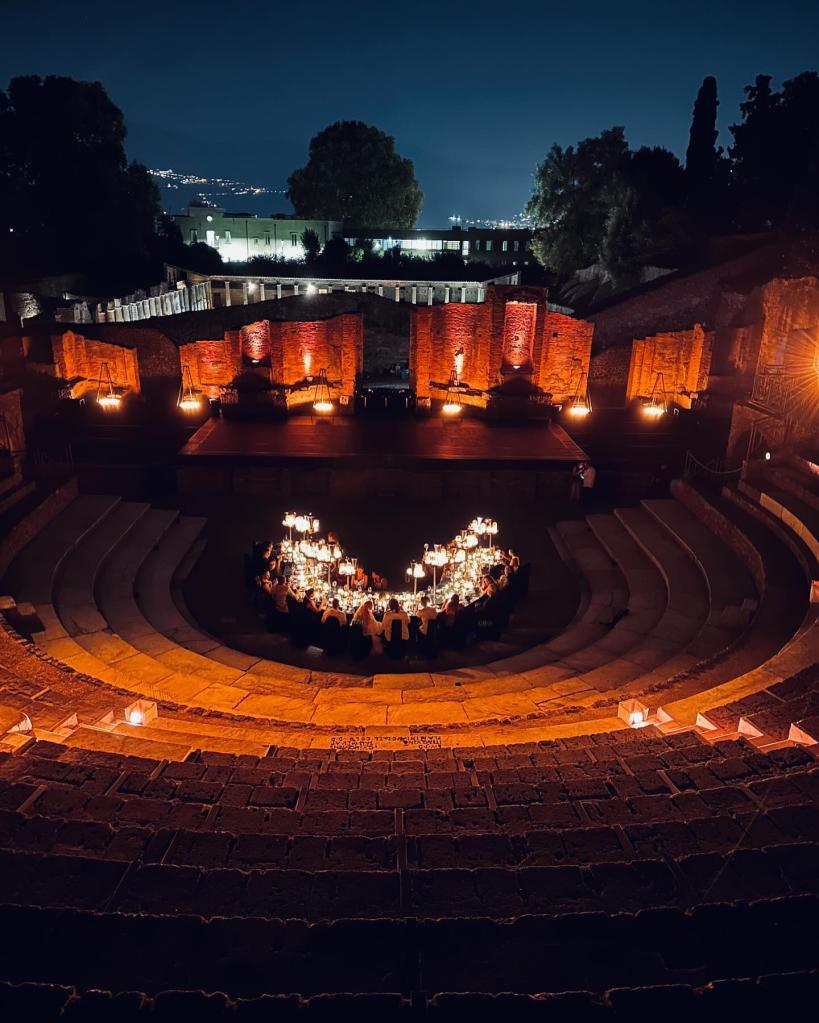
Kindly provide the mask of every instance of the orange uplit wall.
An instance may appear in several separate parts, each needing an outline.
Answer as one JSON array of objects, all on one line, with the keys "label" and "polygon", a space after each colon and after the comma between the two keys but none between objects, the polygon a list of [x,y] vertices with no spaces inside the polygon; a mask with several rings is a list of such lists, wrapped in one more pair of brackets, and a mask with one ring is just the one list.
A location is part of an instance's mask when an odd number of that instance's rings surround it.
[{"label": "orange uplit wall", "polygon": [[413,310],[410,337],[410,375],[418,398],[429,398],[434,384],[445,388],[454,369],[460,368],[459,376],[463,383],[475,390],[486,390],[490,385],[491,308],[488,303],[478,304],[450,304],[420,307]]},{"label": "orange uplit wall", "polygon": [[136,351],[130,348],[88,338],[69,330],[51,339],[56,375],[66,381],[78,381],[74,391],[78,394],[97,387],[103,363],[107,364],[114,387],[138,393],[140,389],[140,378]]},{"label": "orange uplit wall", "polygon": [[707,387],[710,364],[712,340],[699,323],[690,330],[662,333],[642,339],[635,339],[633,343],[626,398],[630,400],[639,397],[649,397],[661,391],[664,399],[685,408],[691,407],[692,398]]},{"label": "orange uplit wall", "polygon": [[[363,367],[363,320],[360,314],[344,314],[323,320],[307,322],[287,321],[260,321],[247,325],[236,331],[226,331],[223,340],[202,340],[180,346],[180,358],[183,370],[189,369],[194,387],[213,397],[218,396],[220,388],[233,384],[237,377],[248,372],[264,375],[274,387],[304,389],[308,377],[316,377],[324,368],[334,394],[352,397]],[[303,401],[311,397],[304,391]]]},{"label": "orange uplit wall", "polygon": [[521,372],[529,376],[533,385],[551,394],[554,402],[565,401],[577,392],[582,374],[588,370],[594,325],[548,309],[546,288],[504,286],[487,287],[485,302],[476,304],[449,304],[414,308],[412,314],[410,340],[410,377],[418,399],[442,398],[453,368],[462,363],[459,376],[462,383],[476,393],[466,401],[480,405],[488,404],[489,389],[500,383],[505,373]]}]

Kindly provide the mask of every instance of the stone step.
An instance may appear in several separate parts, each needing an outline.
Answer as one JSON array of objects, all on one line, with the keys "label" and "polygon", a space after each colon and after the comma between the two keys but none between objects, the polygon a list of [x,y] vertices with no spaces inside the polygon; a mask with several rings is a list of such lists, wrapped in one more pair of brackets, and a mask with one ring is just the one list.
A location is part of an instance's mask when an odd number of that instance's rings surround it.
[{"label": "stone step", "polygon": [[101,495],[84,495],[77,498],[28,543],[11,565],[6,577],[6,586],[19,602],[27,602],[37,605],[51,604],[53,587],[61,565],[77,544],[103,520],[120,503],[120,499]]}]

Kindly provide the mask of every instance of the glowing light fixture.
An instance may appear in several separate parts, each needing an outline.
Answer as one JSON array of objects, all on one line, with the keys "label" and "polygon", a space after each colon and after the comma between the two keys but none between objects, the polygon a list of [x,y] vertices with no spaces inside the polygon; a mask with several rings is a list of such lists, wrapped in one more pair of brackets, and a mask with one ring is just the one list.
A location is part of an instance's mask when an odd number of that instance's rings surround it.
[{"label": "glowing light fixture", "polygon": [[657,373],[651,394],[648,399],[643,401],[642,408],[642,413],[649,419],[657,420],[663,416],[667,410],[664,382],[664,378],[662,373]]},{"label": "glowing light fixture", "polygon": [[141,710],[137,708],[129,710],[128,719],[130,725],[142,725],[144,718]]},{"label": "glowing light fixture", "polygon": [[764,454],[764,458],[766,461],[770,461],[772,456],[770,451],[766,451]]},{"label": "glowing light fixture", "polygon": [[120,408],[122,400],[121,396],[115,390],[109,367],[107,362],[101,362],[97,393],[97,402],[104,410],[116,410]]},{"label": "glowing light fixture", "polygon": [[352,577],[355,573],[356,569],[355,559],[348,559],[340,562],[338,570],[340,575],[347,578],[347,585],[350,589]]},{"label": "glowing light fixture", "polygon": [[406,576],[413,579],[413,595],[417,597],[417,589],[418,579],[423,578],[425,574],[423,566],[421,563],[413,561],[406,571]]},{"label": "glowing light fixture", "polygon": [[453,416],[457,415],[461,412],[463,407],[458,399],[459,395],[458,391],[459,385],[459,379],[454,368],[451,373],[447,391],[442,409],[442,413],[447,416]]},{"label": "glowing light fixture", "polygon": [[292,543],[292,531],[296,521],[296,514],[292,512],[286,512],[282,521],[282,523],[289,531],[289,539]]},{"label": "glowing light fixture", "polygon": [[440,545],[436,544],[431,548],[426,544],[423,558],[423,562],[432,568],[433,578],[433,603],[436,603],[437,593],[437,571],[448,563],[449,559],[447,551]]},{"label": "glowing light fixture", "polygon": [[636,699],[630,699],[622,701],[618,704],[618,717],[630,727],[635,728],[642,728],[649,724],[649,707]]},{"label": "glowing light fixture", "polygon": [[316,384],[313,405],[314,411],[320,414],[329,414],[333,412],[335,408],[333,401],[332,403],[326,369],[322,368],[319,373],[319,376]]},{"label": "glowing light fixture", "polygon": [[186,365],[183,369],[183,376],[180,388],[177,404],[180,409],[187,412],[194,412],[199,410],[201,406],[201,399],[194,389],[190,367]]},{"label": "glowing light fixture", "polygon": [[591,413],[592,409],[590,396],[588,392],[588,381],[586,372],[581,372],[577,390],[569,402],[567,410],[568,414],[574,418],[583,419]]},{"label": "glowing light fixture", "polygon": [[306,287],[306,294],[311,296],[316,294],[317,290],[316,286],[312,283],[308,283]]}]

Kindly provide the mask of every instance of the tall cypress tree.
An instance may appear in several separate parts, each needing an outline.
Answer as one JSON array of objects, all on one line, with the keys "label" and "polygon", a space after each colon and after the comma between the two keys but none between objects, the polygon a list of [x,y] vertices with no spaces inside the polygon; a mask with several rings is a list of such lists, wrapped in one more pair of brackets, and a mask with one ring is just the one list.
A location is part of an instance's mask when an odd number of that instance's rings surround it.
[{"label": "tall cypress tree", "polygon": [[716,125],[718,101],[717,96],[717,82],[713,76],[707,76],[703,81],[695,101],[686,158],[685,171],[695,189],[706,185],[713,180],[719,156],[716,143],[718,133]]}]

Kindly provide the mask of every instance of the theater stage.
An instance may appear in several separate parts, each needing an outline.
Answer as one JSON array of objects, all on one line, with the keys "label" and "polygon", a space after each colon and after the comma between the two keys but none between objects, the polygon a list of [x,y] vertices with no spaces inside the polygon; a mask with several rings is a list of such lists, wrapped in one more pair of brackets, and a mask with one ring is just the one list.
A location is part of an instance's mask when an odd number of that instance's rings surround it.
[{"label": "theater stage", "polygon": [[329,420],[300,417],[278,422],[259,423],[209,419],[194,435],[179,454],[181,458],[235,459],[285,463],[312,460],[325,464],[342,460],[368,466],[374,459],[388,465],[450,464],[454,461],[476,463],[485,468],[500,465],[544,466],[549,463],[573,463],[587,456],[559,425],[541,422],[519,423],[514,424],[468,419],[457,421],[439,419],[375,418],[362,416]]},{"label": "theater stage", "polygon": [[243,422],[209,419],[180,451],[177,460],[178,486],[182,493],[290,494],[294,495],[435,497],[462,492],[465,497],[517,492],[524,497],[567,496],[572,465],[587,456],[559,425],[544,422],[510,423],[466,419],[458,421],[360,416],[327,420],[299,417],[280,422]]}]

